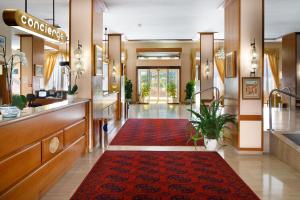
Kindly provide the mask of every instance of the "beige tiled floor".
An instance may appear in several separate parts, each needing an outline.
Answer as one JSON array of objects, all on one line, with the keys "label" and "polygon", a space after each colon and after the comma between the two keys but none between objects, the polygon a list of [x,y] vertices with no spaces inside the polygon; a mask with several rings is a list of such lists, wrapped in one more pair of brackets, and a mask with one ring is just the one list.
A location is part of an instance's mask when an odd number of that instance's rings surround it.
[{"label": "beige tiled floor", "polygon": [[[251,155],[253,156],[238,155],[232,147],[228,146],[220,150],[219,152],[240,177],[248,184],[257,195],[263,199],[291,199],[300,200],[300,172],[297,171],[288,166],[271,155]],[[97,160],[102,155],[102,151],[96,148],[93,152],[78,160],[72,169],[67,172],[57,183],[43,198],[45,200],[51,199],[52,200],[69,199],[79,185]],[[159,104],[157,105],[131,105],[130,110],[129,117],[134,118],[188,118],[189,114],[186,110],[187,106],[183,105],[167,105]],[[174,147],[160,147],[156,150],[174,150]],[[119,149],[128,150],[128,147],[116,147],[112,146],[108,147],[115,150]],[[149,147],[130,147],[131,149],[150,150]],[[117,129],[111,134],[110,138],[111,140]],[[191,150],[189,149],[180,149],[183,150]]]}]

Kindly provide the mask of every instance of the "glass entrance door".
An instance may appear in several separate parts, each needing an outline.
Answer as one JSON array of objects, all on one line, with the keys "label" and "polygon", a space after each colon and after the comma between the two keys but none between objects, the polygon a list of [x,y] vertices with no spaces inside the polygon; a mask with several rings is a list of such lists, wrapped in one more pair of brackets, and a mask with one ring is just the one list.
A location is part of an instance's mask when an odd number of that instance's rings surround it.
[{"label": "glass entrance door", "polygon": [[138,69],[138,94],[140,103],[179,103],[179,89],[180,83],[179,85],[180,78],[179,73],[179,69],[157,68],[151,68],[147,69]]}]

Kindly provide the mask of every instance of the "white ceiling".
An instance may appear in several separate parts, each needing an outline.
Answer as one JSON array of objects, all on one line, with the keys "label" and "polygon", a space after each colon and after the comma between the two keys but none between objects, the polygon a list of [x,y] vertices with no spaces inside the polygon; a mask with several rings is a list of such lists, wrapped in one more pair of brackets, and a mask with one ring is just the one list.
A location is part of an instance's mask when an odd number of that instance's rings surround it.
[{"label": "white ceiling", "polygon": [[295,32],[300,32],[300,0],[265,0],[265,38],[277,38],[282,36],[288,33]]},{"label": "white ceiling", "polygon": [[[127,39],[132,39],[136,40],[143,39],[195,39],[197,32],[202,32],[211,31],[218,32],[214,37],[222,39],[224,30],[224,10],[217,9],[223,0],[104,0],[108,9],[104,15],[104,23],[111,31],[116,32],[124,33]],[[265,0],[265,34],[266,38],[276,38],[291,32],[300,32],[300,0]],[[37,17],[43,19],[48,18],[52,18],[52,0],[28,0],[28,12]],[[56,24],[60,25],[64,31],[68,33],[68,4],[69,0],[55,0],[56,4]],[[15,8],[24,9],[24,4],[25,0],[0,0],[0,10],[7,8]]]},{"label": "white ceiling", "polygon": [[[218,6],[222,3],[222,0],[104,0],[108,9],[104,16],[104,23],[111,31],[124,33],[127,39],[192,39],[196,36],[197,32],[205,32],[209,31],[218,32],[215,38],[223,38],[224,22],[224,10],[218,10]],[[137,26],[141,23],[141,27]]]},{"label": "white ceiling", "polygon": [[[220,0],[104,0],[108,8],[104,16],[105,21],[105,25],[109,27],[112,31],[124,33],[128,39],[191,39],[195,38],[197,32],[213,31],[218,32],[215,37],[220,39],[224,38],[224,11],[217,8],[224,1]],[[288,33],[300,31],[300,0],[265,0],[265,38],[276,38]],[[137,26],[141,23],[141,27]]]}]

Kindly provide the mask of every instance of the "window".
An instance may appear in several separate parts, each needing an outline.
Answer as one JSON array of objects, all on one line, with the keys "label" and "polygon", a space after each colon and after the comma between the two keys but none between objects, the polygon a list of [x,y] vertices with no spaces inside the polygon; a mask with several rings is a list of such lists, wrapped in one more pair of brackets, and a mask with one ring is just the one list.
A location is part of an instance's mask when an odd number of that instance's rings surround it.
[{"label": "window", "polygon": [[218,88],[220,92],[220,96],[222,96],[224,93],[224,85],[219,73],[215,62],[214,63],[214,87]]},{"label": "window", "polygon": [[275,89],[275,82],[272,74],[270,65],[269,60],[269,58],[267,54],[265,54],[264,57],[264,95],[265,103],[267,103],[268,97],[271,90]]},{"label": "window", "polygon": [[48,82],[46,89],[51,90],[62,90],[67,91],[68,89],[68,69],[59,65],[59,62],[63,61],[63,57],[62,56],[58,56],[56,62],[56,63],[51,76]]}]

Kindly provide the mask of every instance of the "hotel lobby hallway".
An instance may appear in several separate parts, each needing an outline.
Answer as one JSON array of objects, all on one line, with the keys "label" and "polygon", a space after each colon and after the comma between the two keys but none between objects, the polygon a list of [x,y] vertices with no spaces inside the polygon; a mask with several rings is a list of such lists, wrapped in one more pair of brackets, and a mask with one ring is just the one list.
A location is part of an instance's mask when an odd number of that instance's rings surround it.
[{"label": "hotel lobby hallway", "polygon": [[[231,146],[226,146],[218,151],[218,152],[230,166],[254,192],[262,199],[299,199],[300,195],[299,187],[300,189],[300,173],[272,156],[267,154],[261,155],[239,155]],[[73,194],[99,158],[104,153],[98,148],[91,153],[79,159],[76,163],[46,194],[42,199],[46,200],[51,199],[55,200],[62,199],[69,199]],[[185,119],[189,117],[189,112],[186,110],[190,107],[186,105],[148,104],[150,105],[130,105],[129,118],[180,118]],[[116,128],[110,132],[109,139],[111,141],[122,125],[120,122]],[[178,147],[160,147],[158,151],[171,151],[178,150]],[[134,148],[134,150],[147,150],[147,147],[141,146]],[[129,147],[121,146],[119,150],[128,150]],[[118,150],[115,146],[113,150]]]}]

